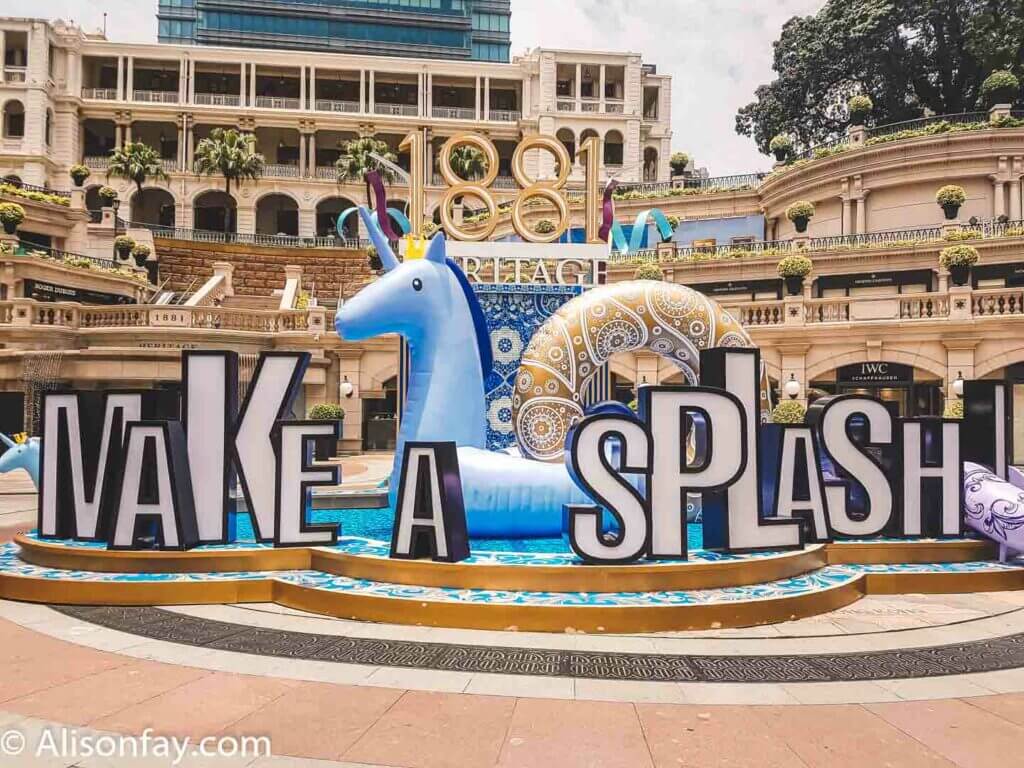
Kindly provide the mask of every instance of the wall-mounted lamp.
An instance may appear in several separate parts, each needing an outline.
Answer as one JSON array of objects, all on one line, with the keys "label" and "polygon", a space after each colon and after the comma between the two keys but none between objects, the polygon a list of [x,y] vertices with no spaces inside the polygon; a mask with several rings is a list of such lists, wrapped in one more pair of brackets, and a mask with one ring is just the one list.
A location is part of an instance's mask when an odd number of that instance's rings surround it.
[{"label": "wall-mounted lamp", "polygon": [[958,371],[956,379],[952,383],[952,389],[957,398],[962,398],[964,390],[964,382],[962,376],[962,372]]},{"label": "wall-mounted lamp", "polygon": [[351,398],[354,393],[354,386],[348,379],[347,374],[340,384],[339,391],[341,396],[345,398]]},{"label": "wall-mounted lamp", "polygon": [[784,386],[784,391],[787,396],[792,399],[796,399],[799,396],[801,388],[800,383],[795,378],[795,374],[791,373],[789,379]]}]

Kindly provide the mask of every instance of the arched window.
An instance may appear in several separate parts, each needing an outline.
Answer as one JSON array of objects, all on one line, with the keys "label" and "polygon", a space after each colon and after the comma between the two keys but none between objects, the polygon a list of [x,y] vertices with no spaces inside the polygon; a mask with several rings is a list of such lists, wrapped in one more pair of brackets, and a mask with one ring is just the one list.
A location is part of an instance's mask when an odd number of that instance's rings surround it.
[{"label": "arched window", "polygon": [[656,149],[652,147],[647,147],[644,151],[644,161],[643,178],[645,182],[654,182],[658,180],[658,153]]},{"label": "arched window", "polygon": [[603,152],[604,164],[607,166],[622,166],[623,162],[623,138],[621,133],[616,130],[612,130],[605,134]]},{"label": "arched window", "polygon": [[4,105],[3,116],[3,134],[4,138],[20,138],[24,137],[25,127],[25,113],[23,104],[19,101],[15,100],[11,100]]},{"label": "arched window", "polygon": [[563,145],[571,157],[575,163],[576,151],[576,147],[575,136],[572,130],[567,128],[561,128],[556,133],[556,137]]}]

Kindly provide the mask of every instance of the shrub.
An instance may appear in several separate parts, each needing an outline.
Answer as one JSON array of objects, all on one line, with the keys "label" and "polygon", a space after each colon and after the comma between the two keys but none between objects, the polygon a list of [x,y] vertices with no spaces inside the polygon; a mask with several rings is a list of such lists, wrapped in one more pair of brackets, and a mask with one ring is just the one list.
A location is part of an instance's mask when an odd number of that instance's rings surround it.
[{"label": "shrub", "polygon": [[422,236],[426,238],[432,237],[438,230],[439,226],[432,221],[427,221],[422,224],[421,229]]},{"label": "shrub", "polygon": [[62,196],[31,190],[24,190],[12,184],[4,183],[0,183],[0,193],[23,198],[36,202],[60,205],[67,207],[70,205],[70,199]]},{"label": "shrub", "polygon": [[1018,78],[1011,72],[1004,70],[995,70],[983,82],[980,88],[980,97],[983,103],[990,105],[1007,100],[1013,101],[1019,93],[1020,83]]},{"label": "shrub", "polygon": [[1005,230],[1004,236],[1009,237],[1017,237],[1024,236],[1024,227],[1018,227],[1010,227]]},{"label": "shrub", "polygon": [[308,416],[310,419],[317,420],[338,421],[344,419],[345,414],[343,409],[339,404],[329,403],[321,403],[313,406],[309,409]]},{"label": "shrub", "polygon": [[868,95],[858,94],[853,96],[848,100],[847,105],[851,117],[857,117],[864,118],[873,110],[873,102]]},{"label": "shrub", "polygon": [[98,191],[98,196],[109,206],[113,201],[118,199],[118,194],[116,190],[109,186],[102,186]]},{"label": "shrub", "polygon": [[777,269],[779,275],[784,278],[793,277],[805,277],[811,272],[813,265],[811,259],[803,255],[797,254],[792,254],[785,257],[778,262]]},{"label": "shrub", "polygon": [[671,228],[674,230],[678,227],[680,220],[680,216],[671,215],[667,215],[666,219]]},{"label": "shrub", "polygon": [[94,263],[88,258],[80,256],[68,256],[63,259],[63,265],[71,267],[85,269],[93,269]]},{"label": "shrub", "polygon": [[670,158],[670,164],[671,170],[674,175],[682,175],[685,171],[689,163],[690,159],[688,154],[684,152],[674,152]]},{"label": "shrub", "polygon": [[131,237],[127,235],[119,235],[114,240],[114,247],[120,250],[126,249],[130,251],[136,247],[136,241]]},{"label": "shrub", "polygon": [[778,403],[773,410],[771,416],[773,423],[780,424],[803,424],[807,410],[800,403],[794,400],[789,400]]},{"label": "shrub", "polygon": [[152,253],[151,247],[145,243],[136,243],[131,250],[131,255],[146,258]]},{"label": "shrub", "polygon": [[815,212],[815,207],[810,201],[798,201],[790,205],[786,210],[786,215],[789,220],[794,222],[799,218],[812,218]]},{"label": "shrub", "polygon": [[0,241],[0,254],[5,256],[9,255],[13,255],[15,249],[13,243],[6,241]]},{"label": "shrub", "polygon": [[12,225],[16,227],[20,225],[25,220],[25,212],[23,207],[16,203],[0,203],[0,221],[5,225]]},{"label": "shrub", "polygon": [[956,399],[954,400],[947,400],[944,407],[943,418],[952,419],[964,419],[964,402],[960,399]]},{"label": "shrub", "polygon": [[783,151],[788,152],[792,150],[793,144],[791,137],[787,134],[781,133],[774,136],[770,141],[769,148],[772,152],[776,152]]},{"label": "shrub", "polygon": [[945,185],[938,190],[936,194],[936,202],[941,206],[952,205],[961,206],[965,203],[967,196],[963,187],[956,185]]},{"label": "shrub", "polygon": [[86,166],[82,164],[74,164],[69,170],[69,174],[75,183],[75,184],[80,186],[85,180],[91,176],[91,170]]},{"label": "shrub", "polygon": [[537,221],[534,227],[534,232],[541,234],[548,234],[553,233],[556,229],[554,222],[545,218]]},{"label": "shrub", "polygon": [[981,231],[977,230],[951,230],[942,234],[942,239],[949,242],[962,241],[976,239],[981,239],[983,236]]},{"label": "shrub", "polygon": [[967,245],[956,245],[945,248],[940,252],[939,261],[940,265],[947,269],[954,267],[971,267],[979,261],[979,253],[975,247]]},{"label": "shrub", "polygon": [[664,279],[664,275],[662,270],[657,264],[651,263],[643,263],[634,271],[634,280],[654,280],[659,281]]}]

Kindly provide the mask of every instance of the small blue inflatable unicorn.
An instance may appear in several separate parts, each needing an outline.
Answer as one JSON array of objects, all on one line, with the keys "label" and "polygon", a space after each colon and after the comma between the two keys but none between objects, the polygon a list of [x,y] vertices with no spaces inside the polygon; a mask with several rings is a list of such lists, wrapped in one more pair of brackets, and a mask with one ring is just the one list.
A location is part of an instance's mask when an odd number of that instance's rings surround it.
[{"label": "small blue inflatable unicorn", "polygon": [[38,437],[30,438],[23,433],[10,437],[0,432],[0,439],[8,448],[0,458],[0,473],[6,473],[19,468],[24,469],[28,472],[37,490],[39,486],[40,441]]},{"label": "small blue inflatable unicorn", "polygon": [[398,473],[405,444],[411,441],[452,441],[456,442],[469,534],[483,537],[556,536],[562,533],[562,505],[591,502],[573,483],[564,465],[546,463],[486,449],[485,378],[492,365],[491,344],[483,312],[463,271],[448,257],[443,233],[434,235],[423,258],[399,261],[375,221],[364,207],[358,211],[387,273],[341,305],[334,321],[341,338],[354,341],[396,332],[407,340],[411,356],[407,399],[397,443],[390,501],[394,508]]}]

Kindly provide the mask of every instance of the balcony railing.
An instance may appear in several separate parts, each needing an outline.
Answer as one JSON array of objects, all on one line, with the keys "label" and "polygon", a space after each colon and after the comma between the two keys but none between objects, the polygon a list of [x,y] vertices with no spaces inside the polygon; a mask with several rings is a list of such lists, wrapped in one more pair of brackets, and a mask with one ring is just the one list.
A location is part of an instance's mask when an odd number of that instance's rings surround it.
[{"label": "balcony railing", "polygon": [[[500,175],[495,177],[490,188],[497,189],[507,189],[511,190],[518,189],[518,184],[514,177]],[[434,173],[431,178],[431,186],[442,187],[448,186],[442,176],[438,173]],[[475,213],[480,213],[488,209],[464,209],[464,215],[472,215]],[[472,179],[469,181],[475,181],[478,179]]]},{"label": "balcony railing", "polygon": [[256,96],[256,107],[261,108],[291,110],[297,110],[301,107],[299,98],[266,96]]},{"label": "balcony railing", "polygon": [[445,119],[472,120],[476,118],[476,112],[475,108],[461,107],[433,106],[431,111],[432,117],[436,118]]},{"label": "balcony railing", "polygon": [[618,102],[608,101],[605,105],[605,112],[609,114],[622,114],[624,111],[624,102]]},{"label": "balcony railing", "polygon": [[112,101],[117,99],[117,89],[113,88],[82,88],[82,99],[105,100]]},{"label": "balcony railing", "polygon": [[109,163],[109,156],[85,156],[83,159],[83,164],[87,167],[93,170],[105,170]]},{"label": "balcony railing", "polygon": [[576,104],[575,100],[560,100],[556,100],[556,110],[560,112],[572,112],[576,111]]},{"label": "balcony railing", "polygon": [[177,159],[173,158],[161,158],[161,168],[167,173],[177,172],[179,169],[179,164]]},{"label": "balcony railing", "polygon": [[0,183],[4,183],[26,192],[34,192],[56,196],[70,199],[72,193],[67,190],[56,190],[43,186],[31,184],[21,181],[7,181],[0,178]]},{"label": "balcony railing", "polygon": [[373,112],[380,115],[409,116],[416,116],[418,113],[418,105],[414,104],[400,104],[375,102]]},{"label": "balcony railing", "polygon": [[342,113],[359,113],[362,111],[360,102],[317,99],[315,102],[315,110],[320,111]]},{"label": "balcony railing", "polygon": [[595,113],[600,112],[600,102],[595,100],[583,100],[581,103],[581,111],[585,113]]},{"label": "balcony railing", "polygon": [[278,164],[264,164],[262,175],[264,176],[278,178],[299,178],[299,168],[297,164]]},{"label": "balcony railing", "polygon": [[27,68],[25,67],[3,66],[4,80],[9,83],[22,83],[26,82]]},{"label": "balcony railing", "polygon": [[239,94],[198,93],[194,93],[194,102],[196,105],[219,106],[236,107],[240,106],[241,98]]},{"label": "balcony railing", "polygon": [[367,247],[370,242],[366,239],[344,239],[333,236],[299,237],[250,233],[223,232],[175,227],[168,227],[141,222],[125,222],[125,226],[149,229],[155,238],[186,240],[198,242],[228,243],[297,248],[346,248],[359,249]]},{"label": "balcony railing", "polygon": [[329,180],[333,181],[337,180],[338,174],[337,168],[332,165],[330,166],[317,166],[315,170],[314,177],[323,180]]},{"label": "balcony railing", "polygon": [[133,98],[134,102],[154,103],[177,104],[179,100],[179,95],[177,91],[133,90]]},{"label": "balcony railing", "polygon": [[981,317],[988,316],[1024,315],[1024,289],[1018,288],[1004,288],[1000,289],[990,289],[976,290],[972,292],[972,315]]},{"label": "balcony railing", "polygon": [[506,122],[517,122],[521,117],[521,112],[518,110],[511,110],[493,109],[493,108],[489,110],[489,119],[493,121]]}]

